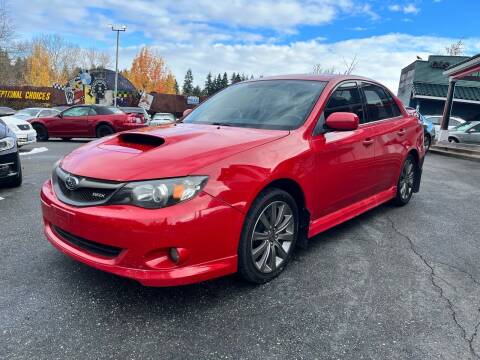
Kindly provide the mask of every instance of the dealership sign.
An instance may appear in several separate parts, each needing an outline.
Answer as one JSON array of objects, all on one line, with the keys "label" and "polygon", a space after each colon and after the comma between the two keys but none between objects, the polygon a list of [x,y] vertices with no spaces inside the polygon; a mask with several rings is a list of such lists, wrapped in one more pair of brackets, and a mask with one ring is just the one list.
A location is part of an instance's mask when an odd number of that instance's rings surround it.
[{"label": "dealership sign", "polygon": [[199,103],[199,97],[195,96],[188,96],[187,99],[187,104],[190,105],[198,105]]},{"label": "dealership sign", "polygon": [[45,101],[46,102],[50,101],[52,96],[52,92],[50,91],[25,90],[10,89],[0,89],[0,99],[17,100]]}]

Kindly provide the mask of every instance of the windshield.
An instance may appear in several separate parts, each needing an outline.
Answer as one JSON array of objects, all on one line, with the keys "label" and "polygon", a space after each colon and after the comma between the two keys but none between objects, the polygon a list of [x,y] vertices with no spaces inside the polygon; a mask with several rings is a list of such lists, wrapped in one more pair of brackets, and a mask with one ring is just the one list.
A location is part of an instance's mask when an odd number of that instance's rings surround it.
[{"label": "windshield", "polygon": [[184,123],[194,123],[270,129],[292,130],[302,125],[325,86],[326,82],[302,80],[267,80],[261,81],[241,83],[231,86],[217,94],[190,113],[185,119]]},{"label": "windshield", "polygon": [[480,122],[468,122],[459,125],[453,130],[457,131],[461,131],[464,132],[469,130],[472,127],[480,123]]},{"label": "windshield", "polygon": [[24,114],[32,116],[36,116],[36,114],[40,111],[37,109],[30,109],[26,108],[28,109],[23,109],[19,111],[18,110],[18,114]]}]

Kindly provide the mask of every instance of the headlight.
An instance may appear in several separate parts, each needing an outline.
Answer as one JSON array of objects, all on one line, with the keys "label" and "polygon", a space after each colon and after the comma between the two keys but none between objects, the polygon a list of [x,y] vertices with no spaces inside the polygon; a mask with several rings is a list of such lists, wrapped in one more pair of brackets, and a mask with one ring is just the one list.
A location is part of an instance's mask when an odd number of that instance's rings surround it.
[{"label": "headlight", "polygon": [[0,151],[5,151],[11,149],[15,146],[16,142],[16,139],[12,137],[7,137],[0,140]]},{"label": "headlight", "polygon": [[186,177],[128,183],[118,190],[108,202],[110,204],[128,204],[151,209],[167,207],[190,199],[196,196],[204,187],[208,180],[208,176],[190,176]]}]

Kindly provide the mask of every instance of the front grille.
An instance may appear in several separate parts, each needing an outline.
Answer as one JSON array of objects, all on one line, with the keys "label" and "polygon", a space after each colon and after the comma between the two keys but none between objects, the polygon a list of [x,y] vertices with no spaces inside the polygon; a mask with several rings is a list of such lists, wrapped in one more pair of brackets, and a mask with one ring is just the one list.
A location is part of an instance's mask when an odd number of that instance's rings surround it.
[{"label": "front grille", "polygon": [[16,126],[21,130],[30,130],[30,125],[26,124],[21,124]]},{"label": "front grille", "polygon": [[64,182],[60,180],[59,185],[63,195],[76,202],[85,203],[89,203],[101,201],[107,199],[112,195],[115,190],[113,189],[107,189],[85,188],[81,188],[74,190],[70,190],[66,187]]},{"label": "front grille", "polygon": [[122,250],[121,248],[111,246],[95,242],[81,238],[63,230],[53,225],[52,228],[57,235],[57,236],[61,237],[63,241],[70,244],[92,253],[106,257],[112,258],[118,256]]},{"label": "front grille", "polygon": [[113,194],[125,184],[121,183],[111,181],[100,180],[77,176],[66,172],[59,167],[58,167],[53,170],[52,180],[57,197],[63,202],[75,206],[92,206],[106,204]]}]

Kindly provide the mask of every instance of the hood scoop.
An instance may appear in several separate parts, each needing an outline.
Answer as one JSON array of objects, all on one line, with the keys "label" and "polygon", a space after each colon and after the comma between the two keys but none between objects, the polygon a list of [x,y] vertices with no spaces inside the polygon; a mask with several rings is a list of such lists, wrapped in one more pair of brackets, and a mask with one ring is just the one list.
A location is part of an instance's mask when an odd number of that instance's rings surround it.
[{"label": "hood scoop", "polygon": [[142,153],[156,148],[164,144],[165,140],[164,138],[147,134],[137,133],[123,133],[100,145],[99,144],[99,148],[116,151],[130,153]]}]

